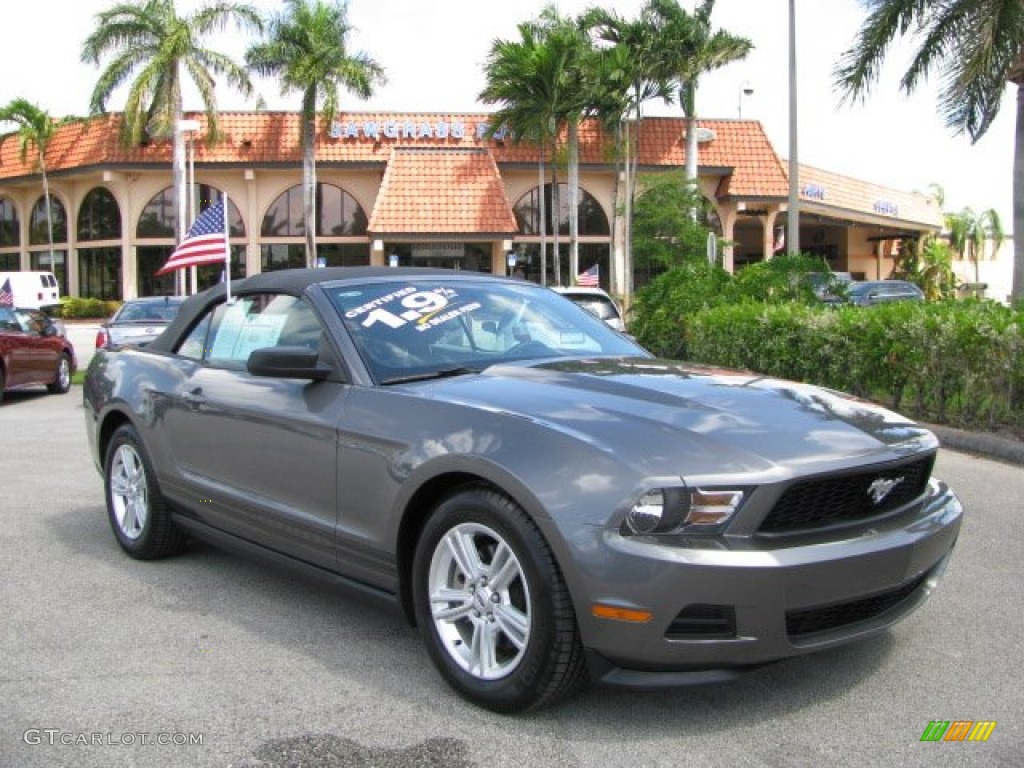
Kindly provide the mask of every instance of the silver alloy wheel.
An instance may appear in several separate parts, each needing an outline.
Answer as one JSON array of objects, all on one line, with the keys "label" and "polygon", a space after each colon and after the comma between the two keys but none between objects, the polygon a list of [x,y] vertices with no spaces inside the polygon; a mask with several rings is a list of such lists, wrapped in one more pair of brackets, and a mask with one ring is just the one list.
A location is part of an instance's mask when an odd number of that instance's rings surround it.
[{"label": "silver alloy wheel", "polygon": [[494,530],[478,523],[463,523],[452,528],[440,539],[432,555],[428,580],[430,606],[435,628],[445,650],[462,669],[480,680],[496,680],[511,674],[522,660],[530,638],[532,618],[530,590],[520,562],[506,541]]},{"label": "silver alloy wheel", "polygon": [[70,362],[66,355],[62,355],[58,366],[57,383],[59,388],[62,392],[66,391],[70,388],[71,376]]},{"label": "silver alloy wheel", "polygon": [[110,466],[110,496],[111,506],[119,529],[125,538],[134,541],[141,536],[149,516],[149,492],[147,478],[141,457],[131,444],[122,444],[117,449]]}]

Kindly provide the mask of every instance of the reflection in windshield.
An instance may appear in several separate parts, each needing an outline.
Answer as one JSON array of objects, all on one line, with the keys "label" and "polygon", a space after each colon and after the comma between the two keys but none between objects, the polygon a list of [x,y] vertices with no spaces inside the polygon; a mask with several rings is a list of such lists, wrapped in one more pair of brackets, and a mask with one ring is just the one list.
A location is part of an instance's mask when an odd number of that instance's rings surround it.
[{"label": "reflection in windshield", "polygon": [[482,370],[490,365],[528,359],[647,355],[644,350],[553,292],[537,286],[467,279],[413,280],[382,281],[330,287],[327,292],[356,343],[362,357],[379,383],[394,383]]}]

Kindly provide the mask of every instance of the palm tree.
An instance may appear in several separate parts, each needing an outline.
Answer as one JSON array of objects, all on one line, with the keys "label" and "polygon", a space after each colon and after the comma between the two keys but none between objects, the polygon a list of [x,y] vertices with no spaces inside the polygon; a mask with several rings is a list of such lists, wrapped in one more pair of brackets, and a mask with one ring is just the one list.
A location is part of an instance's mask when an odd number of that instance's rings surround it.
[{"label": "palm tree", "polygon": [[[561,285],[561,263],[558,240],[561,208],[557,172],[558,140],[563,130],[567,134],[570,249],[570,275],[578,268],[578,211],[579,191],[578,128],[580,123],[593,109],[593,71],[597,64],[596,55],[585,32],[583,21],[562,17],[554,6],[547,6],[537,20],[519,25],[519,41],[494,41],[485,69],[486,85],[478,98],[485,103],[504,104],[491,118],[492,128],[504,124],[510,128],[517,140],[536,140],[543,148],[550,140],[552,149],[552,192],[554,236],[554,269],[556,282]],[[543,202],[545,192],[543,178],[540,193]],[[542,271],[546,274],[542,243]]]},{"label": "palm tree", "polygon": [[340,90],[344,88],[364,99],[372,95],[374,85],[385,83],[383,68],[365,53],[349,54],[345,40],[352,28],[347,21],[347,8],[344,3],[319,0],[286,0],[287,10],[270,20],[267,39],[250,47],[246,55],[247,65],[259,75],[280,77],[282,94],[297,92],[302,95],[302,126],[304,217],[307,267],[316,265],[316,223],[315,200],[316,186],[315,147],[317,104],[322,101],[324,122],[330,122],[338,112]]},{"label": "palm tree", "polygon": [[969,258],[974,266],[975,282],[980,283],[980,272],[979,261],[985,251],[986,243],[992,240],[994,248],[993,256],[1006,238],[1004,229],[998,212],[991,208],[976,214],[970,207],[966,207],[958,213],[946,214],[946,224],[950,233],[949,238],[951,247],[963,258]]},{"label": "palm tree", "polygon": [[[640,18],[633,20],[623,18],[613,11],[596,8],[588,11],[584,17],[584,25],[596,40],[612,44],[611,48],[599,49],[600,64],[595,85],[599,95],[598,114],[607,129],[613,130],[616,136],[617,158],[623,164],[626,190],[624,196],[624,233],[626,273],[626,292],[631,294],[632,254],[632,227],[644,103],[652,99],[659,98],[671,104],[672,92],[668,83],[657,73],[652,42],[656,36],[655,26],[649,12],[642,12]],[[635,122],[635,139],[631,127],[631,117]]]},{"label": "palm tree", "polygon": [[878,78],[887,49],[896,37],[912,33],[919,44],[900,84],[903,92],[910,93],[934,72],[940,81],[939,112],[947,125],[957,133],[966,132],[973,144],[985,134],[998,113],[1007,81],[1017,86],[1017,113],[1014,160],[1013,227],[1016,231],[1012,295],[1015,300],[1024,299],[1024,8],[1018,0],[867,0],[868,15],[852,47],[844,53],[834,70],[835,81],[843,100],[863,99]]},{"label": "palm tree", "polygon": [[[552,47],[545,44],[544,37],[534,24],[522,23],[517,26],[519,40],[497,40],[493,42],[484,67],[486,83],[478,98],[482,103],[503,105],[491,115],[490,126],[493,132],[507,127],[515,144],[525,141],[535,142],[540,148],[538,169],[539,179],[538,209],[540,242],[541,284],[547,284],[547,234],[545,149],[554,145],[556,139],[552,106],[558,99],[562,61],[560,56]],[[559,275],[559,267],[556,236],[555,261],[555,274]],[[557,189],[557,172],[553,163],[553,187]]]},{"label": "palm tree", "polygon": [[0,110],[0,122],[12,122],[16,124],[21,162],[25,162],[30,144],[35,147],[37,164],[41,174],[46,211],[49,249],[51,271],[55,261],[52,211],[45,154],[48,146],[58,127],[67,120],[54,120],[47,112],[23,98],[15,98]]},{"label": "palm tree", "polygon": [[[222,30],[232,20],[239,29],[262,30],[262,22],[256,11],[248,5],[216,0],[187,16],[178,16],[173,0],[145,0],[141,2],[120,2],[97,15],[95,28],[83,44],[82,61],[96,65],[108,54],[112,57],[95,84],[89,108],[94,115],[105,112],[107,103],[119,88],[128,85],[121,136],[125,144],[137,144],[145,137],[173,137],[173,171],[179,230],[184,222],[185,138],[177,128],[183,114],[182,81],[186,75],[196,84],[207,119],[207,141],[213,143],[219,136],[215,90],[215,75],[225,77],[229,84],[248,97],[254,91],[247,71],[226,55],[201,45],[203,37]],[[178,231],[179,240],[185,231]]]},{"label": "palm tree", "polygon": [[685,179],[696,182],[698,170],[698,155],[696,101],[699,77],[734,61],[745,58],[754,46],[749,39],[732,35],[722,29],[712,31],[710,18],[714,7],[714,0],[702,0],[691,15],[681,8],[676,0],[649,0],[643,12],[650,17],[655,27],[656,56],[662,77],[678,86],[679,99],[687,124]]}]

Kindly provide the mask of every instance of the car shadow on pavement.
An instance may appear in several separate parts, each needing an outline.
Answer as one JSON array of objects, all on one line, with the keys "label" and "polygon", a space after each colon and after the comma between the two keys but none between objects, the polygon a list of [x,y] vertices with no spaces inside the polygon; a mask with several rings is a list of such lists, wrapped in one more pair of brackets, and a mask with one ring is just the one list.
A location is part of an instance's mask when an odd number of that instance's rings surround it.
[{"label": "car shadow on pavement", "polygon": [[[308,678],[320,696],[360,697],[345,705],[369,716],[373,708],[389,711],[392,717],[475,722],[525,737],[537,737],[557,726],[594,743],[713,732],[756,724],[837,698],[884,669],[898,644],[889,632],[851,645],[755,669],[730,683],[650,691],[590,687],[554,707],[512,718],[487,712],[460,699],[442,680],[429,661],[416,632],[397,610],[284,568],[194,542],[180,556],[153,562],[135,561],[123,554],[113,539],[103,506],[89,505],[47,518],[49,530],[83,574],[79,583],[55,596],[53,608],[60,611],[60,601],[90,602],[89,610],[102,616],[98,631],[107,639],[122,632],[128,644],[137,626],[159,634],[143,642],[161,648],[169,676],[184,664],[214,675],[247,677],[254,701],[279,701],[276,686],[283,678]],[[109,586],[112,582],[120,593],[145,596],[128,616]],[[95,645],[94,626],[83,626],[77,642]],[[123,668],[117,646],[111,647],[111,668]],[[342,732],[323,736],[328,739],[347,736]],[[305,739],[309,734],[295,733],[292,738]]]}]

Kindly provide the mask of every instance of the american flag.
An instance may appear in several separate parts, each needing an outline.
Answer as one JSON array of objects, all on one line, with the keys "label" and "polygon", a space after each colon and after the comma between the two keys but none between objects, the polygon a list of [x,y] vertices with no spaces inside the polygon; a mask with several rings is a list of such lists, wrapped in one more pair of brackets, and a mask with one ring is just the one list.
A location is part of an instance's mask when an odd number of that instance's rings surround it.
[{"label": "american flag", "polygon": [[156,274],[160,275],[186,267],[225,262],[228,245],[225,230],[224,199],[208,208],[196,219],[186,236],[164,265]]},{"label": "american flag", "polygon": [[0,289],[0,306],[9,307],[13,307],[14,303],[13,291],[10,283],[10,279],[8,278]]},{"label": "american flag", "polygon": [[579,286],[590,287],[599,287],[599,264],[595,264],[585,271],[577,275],[576,281]]}]

